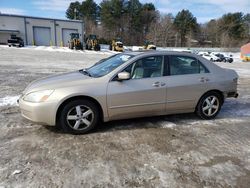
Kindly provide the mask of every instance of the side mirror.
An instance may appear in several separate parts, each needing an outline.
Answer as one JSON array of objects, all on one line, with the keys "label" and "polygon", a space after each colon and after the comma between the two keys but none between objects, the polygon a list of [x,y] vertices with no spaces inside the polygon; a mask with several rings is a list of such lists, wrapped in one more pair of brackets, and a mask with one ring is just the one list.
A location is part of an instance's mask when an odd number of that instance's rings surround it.
[{"label": "side mirror", "polygon": [[130,73],[126,72],[121,72],[119,73],[118,74],[118,80],[120,81],[125,80],[129,80],[130,78]]}]

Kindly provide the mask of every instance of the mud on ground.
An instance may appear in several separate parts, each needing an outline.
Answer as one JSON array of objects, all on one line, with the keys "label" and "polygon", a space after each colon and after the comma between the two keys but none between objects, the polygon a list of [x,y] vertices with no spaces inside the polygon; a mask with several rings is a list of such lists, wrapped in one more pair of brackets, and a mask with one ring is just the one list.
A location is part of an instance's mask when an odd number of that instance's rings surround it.
[{"label": "mud on ground", "polygon": [[[111,122],[102,124],[90,134],[77,136],[64,134],[54,128],[34,124],[22,118],[18,107],[13,103],[7,103],[0,105],[0,187],[116,187],[239,187],[250,187],[250,82],[249,65],[240,63],[227,64],[223,63],[222,66],[235,69],[240,73],[239,91],[240,98],[226,100],[221,112],[215,120],[207,121],[201,120],[193,114],[187,114],[144,118]],[[105,53],[68,53],[26,49],[6,48],[0,47],[0,103],[5,98],[17,97],[28,84],[35,79],[49,75],[78,69],[89,66],[100,59],[109,56]]]}]

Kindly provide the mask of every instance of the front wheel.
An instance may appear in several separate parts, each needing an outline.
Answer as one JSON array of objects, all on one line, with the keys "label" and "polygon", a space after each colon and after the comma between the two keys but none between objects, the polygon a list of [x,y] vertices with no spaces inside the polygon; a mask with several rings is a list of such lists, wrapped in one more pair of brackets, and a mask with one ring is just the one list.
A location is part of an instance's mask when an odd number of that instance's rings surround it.
[{"label": "front wheel", "polygon": [[210,92],[201,97],[201,98],[197,106],[196,111],[197,115],[201,117],[203,119],[212,119],[216,117],[220,110],[222,105],[223,101],[222,97],[216,92]]},{"label": "front wheel", "polygon": [[83,134],[88,132],[94,128],[97,124],[99,119],[99,112],[97,106],[92,102],[87,100],[83,100],[82,99],[78,100],[72,101],[65,105],[60,115],[59,120],[59,124],[65,132],[67,132],[75,134]]}]

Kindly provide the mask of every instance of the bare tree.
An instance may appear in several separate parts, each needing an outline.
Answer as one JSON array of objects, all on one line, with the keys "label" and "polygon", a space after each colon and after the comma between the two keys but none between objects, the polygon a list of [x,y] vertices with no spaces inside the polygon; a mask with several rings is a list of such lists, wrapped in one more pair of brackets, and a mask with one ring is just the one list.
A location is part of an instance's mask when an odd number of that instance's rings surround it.
[{"label": "bare tree", "polygon": [[152,23],[150,27],[150,31],[147,36],[147,39],[153,42],[158,46],[174,46],[175,44],[175,34],[176,32],[173,25],[173,19],[172,15],[166,15],[162,16],[159,16],[158,20],[156,22]]}]

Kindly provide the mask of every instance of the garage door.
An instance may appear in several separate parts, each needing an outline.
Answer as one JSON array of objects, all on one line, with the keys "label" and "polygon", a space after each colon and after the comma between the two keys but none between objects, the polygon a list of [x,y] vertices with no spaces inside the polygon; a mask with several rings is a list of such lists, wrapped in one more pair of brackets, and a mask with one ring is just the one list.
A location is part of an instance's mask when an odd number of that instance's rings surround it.
[{"label": "garage door", "polygon": [[38,46],[48,46],[50,45],[51,37],[51,29],[47,27],[33,27],[34,40],[34,44]]},{"label": "garage door", "polygon": [[0,44],[7,44],[8,39],[10,39],[10,34],[6,33],[0,33]]},{"label": "garage door", "polygon": [[68,42],[70,39],[70,33],[78,33],[78,30],[76,29],[62,29],[63,44],[63,46],[67,46],[68,48]]}]

